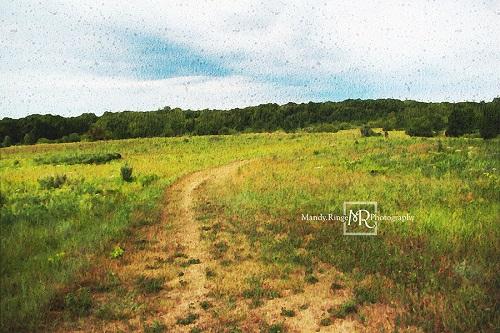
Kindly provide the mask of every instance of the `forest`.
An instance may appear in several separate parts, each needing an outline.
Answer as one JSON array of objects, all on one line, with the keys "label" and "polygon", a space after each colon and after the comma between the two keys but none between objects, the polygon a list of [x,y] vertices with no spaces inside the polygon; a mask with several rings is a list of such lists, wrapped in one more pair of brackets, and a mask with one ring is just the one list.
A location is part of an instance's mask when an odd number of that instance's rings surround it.
[{"label": "forest", "polygon": [[339,102],[305,103],[269,104],[226,110],[205,110],[195,111],[166,107],[155,111],[137,112],[139,111],[105,112],[101,117],[89,112],[75,117],[64,117],[56,115],[42,115],[34,114],[20,119],[4,118],[0,121],[0,142],[3,147],[20,144],[50,143],[88,141],[148,137],[168,137],[186,135],[220,135],[247,132],[270,132],[280,130],[291,132],[301,130],[309,132],[335,132],[339,130],[362,126],[381,128],[385,130],[405,130],[408,135],[430,137],[442,134],[447,136],[478,135],[484,138],[497,137],[500,126],[500,97],[490,102],[428,103],[409,100],[384,99],[372,100],[347,100]]}]

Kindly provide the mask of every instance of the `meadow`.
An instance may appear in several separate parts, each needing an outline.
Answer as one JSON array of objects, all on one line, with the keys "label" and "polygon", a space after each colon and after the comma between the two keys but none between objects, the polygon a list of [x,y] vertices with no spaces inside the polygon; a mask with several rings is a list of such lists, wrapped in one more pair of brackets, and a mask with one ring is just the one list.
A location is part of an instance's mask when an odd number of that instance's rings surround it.
[{"label": "meadow", "polygon": [[[119,244],[134,237],[132,226],[157,223],[165,189],[185,174],[241,160],[250,161],[221,184],[205,184],[204,199],[197,206],[198,219],[213,231],[203,237],[217,262],[213,279],[219,287],[213,294],[228,304],[239,298],[250,300],[252,308],[262,306],[268,298],[279,298],[284,289],[291,287],[299,293],[304,283],[313,283],[322,264],[329,264],[345,274],[340,282],[353,289],[353,297],[337,311],[332,311],[324,323],[347,311],[362,321],[361,305],[372,303],[396,304],[401,310],[397,317],[397,326],[411,326],[427,332],[492,332],[500,326],[498,308],[500,257],[500,216],[499,143],[497,139],[486,141],[476,138],[412,138],[393,130],[388,137],[361,138],[358,129],[335,133],[275,133],[140,139],[9,147],[0,150],[0,217],[1,331],[33,331],[46,321],[46,315],[59,295],[95,265],[95,256],[121,256]],[[343,201],[378,201],[380,212],[389,215],[410,213],[416,217],[414,222],[381,222],[378,235],[371,237],[342,236],[342,224],[335,222],[301,221],[301,214],[341,213]],[[251,259],[253,270],[247,272],[236,270],[246,259],[238,251],[242,241],[253,255]],[[125,164],[132,172],[131,177],[122,177]],[[90,315],[95,309],[87,309],[76,316]],[[291,273],[298,270],[305,272],[300,279]],[[64,306],[70,308],[72,298],[66,297]],[[148,289],[152,284],[141,281]]]}]

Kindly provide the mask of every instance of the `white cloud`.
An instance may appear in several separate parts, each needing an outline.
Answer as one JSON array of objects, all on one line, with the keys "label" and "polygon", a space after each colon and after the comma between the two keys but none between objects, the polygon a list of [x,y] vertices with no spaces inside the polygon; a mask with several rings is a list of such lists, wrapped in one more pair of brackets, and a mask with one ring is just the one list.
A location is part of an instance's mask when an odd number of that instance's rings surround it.
[{"label": "white cloud", "polygon": [[31,114],[44,110],[48,113],[55,113],[63,115],[74,115],[86,112],[96,112],[100,114],[106,111],[129,110],[153,110],[166,105],[192,109],[219,108],[227,109],[245,105],[253,105],[275,101],[279,103],[285,103],[290,100],[298,98],[300,102],[308,101],[298,87],[293,89],[272,86],[272,84],[256,82],[244,77],[234,76],[216,78],[201,76],[178,77],[169,79],[157,80],[140,80],[109,78],[90,76],[76,76],[69,78],[64,76],[42,74],[29,76],[25,81],[18,76],[6,77],[0,84],[0,90],[11,96],[19,96],[11,100],[0,100],[0,109],[6,111],[2,116],[16,117],[21,109],[26,114]]},{"label": "white cloud", "polygon": [[[325,99],[394,97],[427,100],[488,100],[498,95],[500,89],[500,21],[500,1],[429,0],[415,1],[390,0],[380,1],[347,0],[322,2],[294,1],[170,1],[150,0],[134,1],[102,0],[80,1],[74,0],[40,5],[38,1],[3,3],[0,9],[0,33],[5,37],[0,43],[0,74],[3,82],[0,86],[0,112],[19,116],[34,112],[72,112],[132,109],[149,109],[167,105],[196,108],[241,106],[263,102],[276,102],[314,100],[321,96]],[[130,76],[130,55],[135,46],[118,34],[126,29],[132,34],[146,34],[168,42],[173,42],[216,60],[234,73],[225,78],[204,78],[202,82],[192,83],[186,95],[184,78],[148,81]],[[122,69],[111,78],[98,71],[112,66]],[[101,92],[104,82],[112,89],[113,93]],[[5,84],[7,79],[16,81],[15,85]],[[222,89],[215,88],[219,82],[225,82]],[[34,73],[44,73],[43,81]],[[85,87],[80,93],[75,87]]]}]

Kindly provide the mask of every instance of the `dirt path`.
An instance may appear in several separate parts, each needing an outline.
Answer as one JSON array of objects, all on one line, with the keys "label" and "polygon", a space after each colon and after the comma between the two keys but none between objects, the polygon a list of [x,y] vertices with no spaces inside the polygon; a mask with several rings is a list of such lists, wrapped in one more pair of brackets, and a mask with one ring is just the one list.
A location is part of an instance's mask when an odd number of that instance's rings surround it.
[{"label": "dirt path", "polygon": [[[260,307],[252,308],[245,299],[237,298],[230,309],[213,295],[219,287],[207,278],[207,271],[219,266],[221,275],[225,276],[222,263],[210,255],[210,242],[202,240],[202,228],[204,224],[197,220],[195,204],[204,203],[205,185],[232,186],[225,181],[250,161],[238,161],[223,166],[193,173],[180,179],[167,190],[159,223],[146,224],[135,229],[125,246],[125,255],[117,261],[104,256],[81,285],[90,288],[95,303],[91,315],[74,320],[62,320],[53,331],[64,332],[129,332],[134,331],[157,332],[167,331],[178,332],[227,332],[227,322],[221,322],[226,310],[231,322],[232,312],[239,318],[233,322],[245,332],[262,332],[262,323],[283,323],[289,332],[353,332],[378,331],[382,328],[391,328],[394,320],[394,312],[389,307],[374,305],[366,309],[369,316],[368,323],[363,324],[352,318],[337,319],[325,326],[320,325],[321,319],[328,315],[328,309],[344,302],[352,296],[352,289],[332,290],[331,285],[334,276],[340,274],[332,267],[324,267],[318,277],[317,283],[305,286],[303,292],[297,293],[285,290],[281,297],[265,301]],[[244,279],[248,272],[236,265],[237,280]],[[293,317],[282,316],[282,309],[296,309]],[[247,261],[248,268],[256,264],[255,258]],[[214,220],[223,218],[215,215]]]},{"label": "dirt path", "polygon": [[[200,262],[188,266],[179,279],[186,288],[176,288],[169,293],[168,298],[174,302],[175,307],[169,310],[162,318],[168,327],[175,326],[179,318],[188,318],[190,313],[200,317],[195,322],[211,320],[207,317],[208,313],[198,311],[201,302],[206,301],[206,297],[209,291],[206,285],[206,273],[208,265],[211,260],[206,249],[200,240],[200,227],[195,218],[193,210],[194,192],[204,181],[220,179],[226,177],[248,161],[239,161],[221,167],[191,174],[172,186],[167,195],[167,207],[164,213],[164,218],[174,225],[177,230],[176,242],[177,252],[181,251],[184,256]],[[176,327],[177,332],[188,332],[191,328]]]}]

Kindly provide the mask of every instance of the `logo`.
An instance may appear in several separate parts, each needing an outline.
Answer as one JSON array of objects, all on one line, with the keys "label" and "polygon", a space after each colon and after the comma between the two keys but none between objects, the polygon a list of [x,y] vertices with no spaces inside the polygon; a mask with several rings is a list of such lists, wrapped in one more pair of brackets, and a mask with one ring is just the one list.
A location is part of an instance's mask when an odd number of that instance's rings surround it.
[{"label": "logo", "polygon": [[345,218],[343,222],[343,235],[364,236],[372,236],[377,235],[378,221],[375,217],[378,213],[377,202],[357,201],[343,203],[343,214]]},{"label": "logo", "polygon": [[301,221],[310,221],[325,222],[329,221],[340,222],[343,224],[343,235],[350,236],[373,236],[377,235],[378,227],[379,222],[413,222],[416,217],[407,213],[403,215],[379,215],[378,210],[378,203],[373,201],[349,201],[343,203],[343,215],[338,215],[333,213],[319,214],[301,213]]}]

